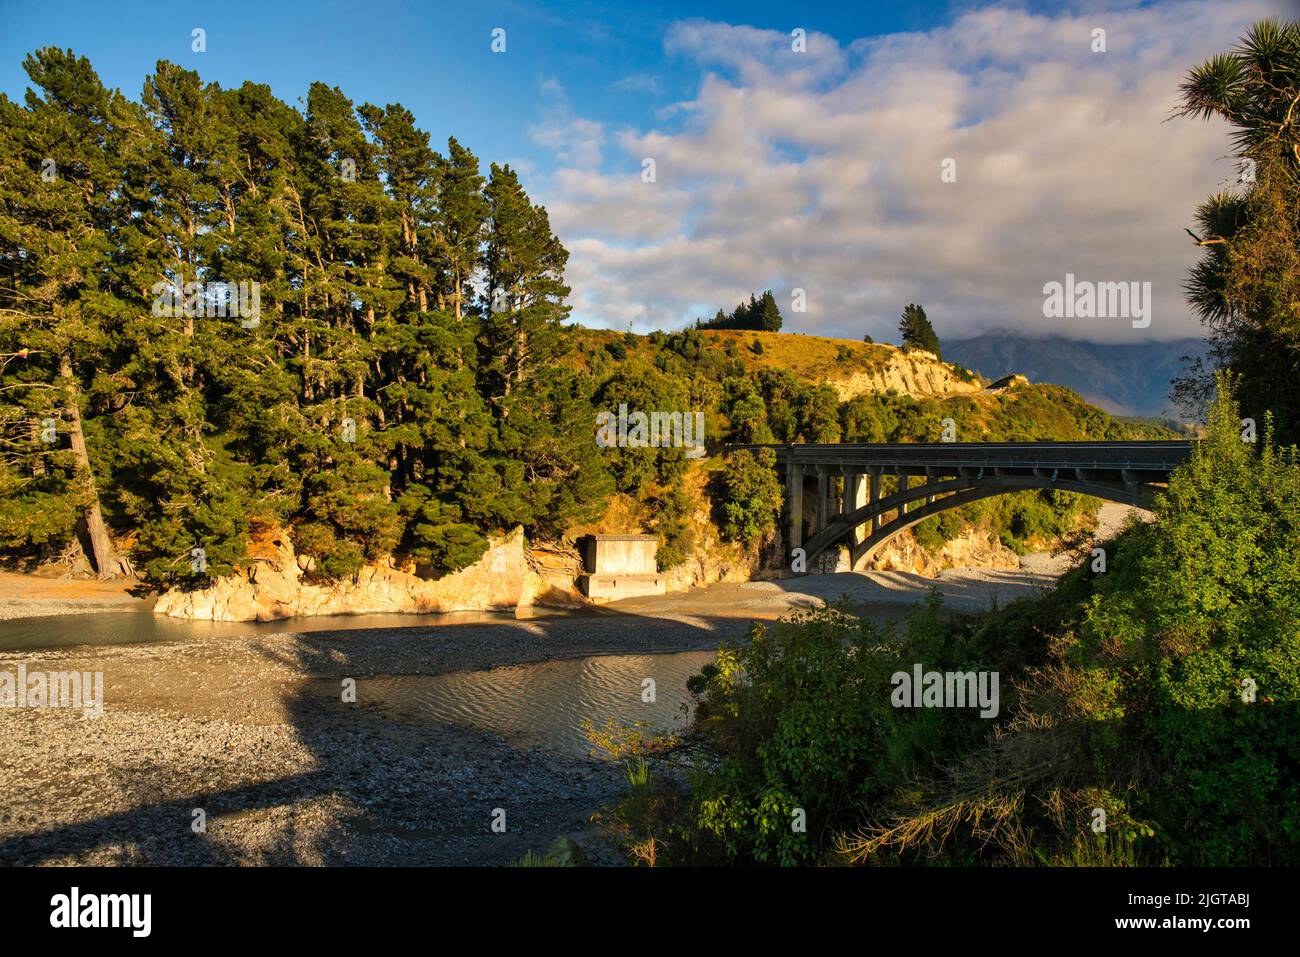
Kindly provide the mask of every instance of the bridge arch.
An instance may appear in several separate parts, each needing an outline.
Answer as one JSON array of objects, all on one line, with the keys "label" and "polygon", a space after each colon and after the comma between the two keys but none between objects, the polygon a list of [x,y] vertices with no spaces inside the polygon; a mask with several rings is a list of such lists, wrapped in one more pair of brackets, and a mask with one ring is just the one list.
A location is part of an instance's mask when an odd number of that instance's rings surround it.
[{"label": "bridge arch", "polygon": [[[807,567],[831,547],[847,543],[855,569],[885,542],[926,518],[987,497],[1025,490],[1059,489],[1146,509],[1152,508],[1156,491],[1167,481],[1170,473],[1190,456],[1193,443],[1184,441],[1161,442],[1070,442],[831,445],[736,446],[730,448],[770,448],[775,450],[777,468],[785,472],[786,560],[800,547]],[[804,479],[816,474],[818,503],[809,537],[804,541]],[[902,488],[886,497],[881,495],[882,477],[899,476]],[[920,477],[923,484],[910,485],[911,477]],[[834,487],[842,479],[842,494]]]},{"label": "bridge arch", "polygon": [[[809,565],[826,550],[843,542],[849,545],[851,567],[856,568],[886,542],[929,517],[986,498],[1020,491],[1053,489],[1075,492],[1148,510],[1153,506],[1152,495],[1106,484],[1031,478],[1011,478],[989,483],[967,480],[938,483],[934,486],[919,486],[881,500],[879,508],[866,506],[838,519],[803,545]],[[928,499],[918,508],[899,512],[895,518],[875,526],[871,518],[921,500]],[[874,529],[859,541],[855,533],[856,528],[871,523]],[[948,486],[947,493],[929,500],[939,493],[939,485]],[[884,503],[894,500],[892,507]]]}]

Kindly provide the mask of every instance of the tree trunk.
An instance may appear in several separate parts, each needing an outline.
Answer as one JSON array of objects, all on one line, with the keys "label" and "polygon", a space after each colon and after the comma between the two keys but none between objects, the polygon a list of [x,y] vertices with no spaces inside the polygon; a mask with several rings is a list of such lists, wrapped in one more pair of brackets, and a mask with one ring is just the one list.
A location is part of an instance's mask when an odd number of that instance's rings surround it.
[{"label": "tree trunk", "polygon": [[70,442],[78,470],[86,487],[88,502],[82,518],[91,543],[96,570],[101,579],[116,577],[126,573],[128,569],[127,563],[117,555],[103,518],[94,475],[89,459],[81,424],[79,391],[73,375],[70,355],[64,352],[60,358],[60,375],[65,389],[65,414],[69,423]]}]

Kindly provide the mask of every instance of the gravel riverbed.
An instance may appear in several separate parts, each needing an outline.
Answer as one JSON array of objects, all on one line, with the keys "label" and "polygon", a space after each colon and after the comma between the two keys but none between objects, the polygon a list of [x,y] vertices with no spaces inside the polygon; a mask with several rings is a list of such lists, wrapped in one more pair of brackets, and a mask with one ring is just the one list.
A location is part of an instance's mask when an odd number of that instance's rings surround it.
[{"label": "gravel riverbed", "polygon": [[[1018,572],[950,571],[933,580],[903,573],[856,573],[714,586],[696,591],[617,603],[590,615],[408,628],[375,628],[245,633],[176,641],[0,651],[0,670],[103,672],[103,713],[98,718],[64,708],[0,708],[0,864],[225,864],[500,865],[546,849],[560,834],[575,838],[596,863],[617,863],[589,826],[590,815],[623,788],[620,769],[606,762],[528,747],[468,727],[403,720],[372,706],[318,693],[324,679],[433,674],[604,654],[639,654],[708,649],[743,636],[754,619],[773,619],[844,597],[864,615],[895,618],[937,585],[949,607],[973,612],[1048,587],[1063,564],[1033,555]],[[503,811],[505,828],[492,828]]]},{"label": "gravel riverbed", "polygon": [[[0,708],[0,864],[285,864],[486,865],[513,862],[529,849],[542,853],[558,835],[572,835],[597,862],[610,857],[588,826],[589,814],[620,791],[622,772],[605,762],[514,745],[495,736],[463,727],[403,723],[371,707],[306,692],[309,682],[381,674],[425,674],[586,655],[708,649],[745,631],[744,618],[697,621],[657,620],[652,627],[624,614],[412,629],[285,633],[154,644],[71,648],[0,654],[0,670],[57,671],[103,672],[104,708],[99,718],[68,709]],[[504,831],[492,830],[497,808],[504,812]],[[205,828],[196,832],[196,811],[202,811]]]}]

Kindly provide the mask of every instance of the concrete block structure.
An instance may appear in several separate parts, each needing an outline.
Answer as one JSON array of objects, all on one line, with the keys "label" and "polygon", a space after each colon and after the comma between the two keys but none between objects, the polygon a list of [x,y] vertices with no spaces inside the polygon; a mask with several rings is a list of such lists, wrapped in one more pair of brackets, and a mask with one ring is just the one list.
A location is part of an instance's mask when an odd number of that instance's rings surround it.
[{"label": "concrete block structure", "polygon": [[588,535],[580,543],[585,573],[579,579],[579,589],[593,602],[606,602],[626,598],[666,594],[666,579],[656,568],[657,537],[652,535]]}]

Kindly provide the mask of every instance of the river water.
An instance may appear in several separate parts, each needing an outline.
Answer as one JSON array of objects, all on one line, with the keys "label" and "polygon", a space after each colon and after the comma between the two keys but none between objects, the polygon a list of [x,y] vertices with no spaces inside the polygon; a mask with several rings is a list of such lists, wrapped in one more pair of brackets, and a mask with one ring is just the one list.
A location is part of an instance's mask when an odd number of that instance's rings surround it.
[{"label": "river water", "polygon": [[[684,727],[689,703],[686,680],[714,657],[710,650],[657,654],[607,654],[443,674],[382,674],[358,679],[357,700],[400,722],[456,725],[498,735],[514,745],[584,755],[592,753],[583,722],[637,724],[656,730]],[[759,582],[712,586],[700,592],[647,599],[644,610],[624,602],[629,628],[646,628],[657,616],[707,611],[710,602],[729,603],[743,611],[784,613],[846,596],[858,613],[877,620],[897,617],[938,583],[949,606],[974,611],[988,606],[991,598],[1010,598],[1043,586],[1059,570],[1027,566],[1017,570],[947,573],[938,581],[901,573],[812,576],[783,583]],[[0,654],[77,646],[175,642],[281,633],[378,629],[427,633],[432,626],[478,623],[499,623],[539,617],[611,614],[597,610],[574,613],[538,607],[515,612],[430,615],[369,615],[303,618],[261,623],[177,620],[141,611],[102,612],[0,621]],[[338,680],[308,680],[306,694],[338,695]]]},{"label": "river water", "polygon": [[[451,724],[496,734],[515,746],[561,751],[588,757],[593,750],[584,730],[584,721],[601,728],[609,721],[654,731],[684,728],[688,715],[687,680],[715,657],[711,650],[642,655],[603,655],[435,675],[404,675],[361,678],[357,684],[357,704],[377,706],[381,712],[403,722]],[[338,695],[339,682],[334,678],[313,682],[313,694]]]},{"label": "river water", "polygon": [[433,625],[502,622],[573,614],[562,610],[537,606],[512,612],[461,612],[436,615],[402,614],[302,617],[269,622],[219,622],[170,618],[145,611],[94,612],[81,614],[0,620],[0,652],[91,645],[111,645],[178,641],[246,635],[372,629],[428,628]]}]

